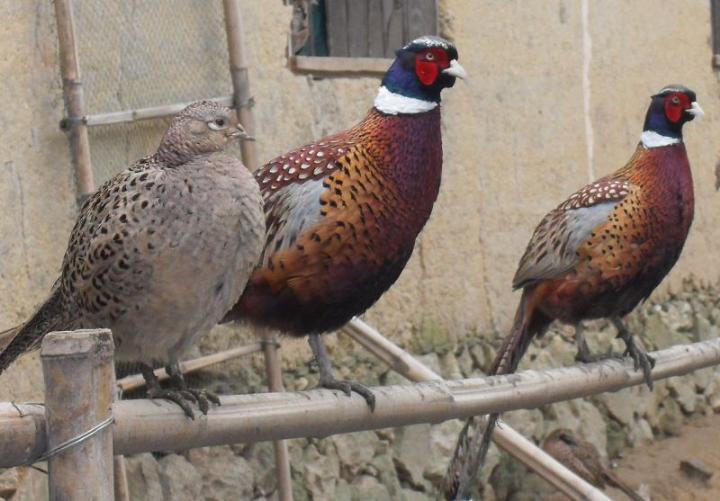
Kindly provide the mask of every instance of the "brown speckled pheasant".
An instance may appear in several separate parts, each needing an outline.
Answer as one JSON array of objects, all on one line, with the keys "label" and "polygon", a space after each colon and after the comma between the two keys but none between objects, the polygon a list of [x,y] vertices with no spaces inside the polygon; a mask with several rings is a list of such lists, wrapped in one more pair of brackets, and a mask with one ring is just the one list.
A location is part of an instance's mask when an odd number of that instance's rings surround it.
[{"label": "brown speckled pheasant", "polygon": [[397,52],[397,56],[385,76],[372,109],[364,120],[351,129],[323,139],[274,159],[255,173],[265,201],[268,235],[260,266],[254,273],[242,297],[227,319],[247,320],[258,326],[274,328],[295,336],[310,336],[310,343],[319,365],[322,386],[361,393],[373,408],[373,394],[359,383],[335,380],[320,334],[338,328],[373,304],[397,279],[412,253],[416,237],[428,219],[439,190],[442,165],[442,148],[440,118],[440,94],[444,88],[453,86],[456,78],[465,76],[455,47],[446,40],[430,36],[418,38]]},{"label": "brown speckled pheasant", "polygon": [[[191,418],[193,413],[186,400],[197,400],[203,413],[207,412],[209,399],[216,401],[216,397],[187,389],[177,367],[178,357],[214,326],[239,298],[260,255],[265,234],[262,200],[257,183],[247,169],[237,160],[221,152],[228,142],[244,134],[232,111],[211,101],[203,101],[189,106],[174,118],[156,153],[109,180],[83,204],[64,258],[61,275],[47,300],[31,319],[17,329],[17,333],[0,356],[0,373],[21,354],[39,346],[44,335],[50,331],[83,328],[110,328],[114,335],[117,360],[143,363],[143,374],[148,382],[150,396],[168,398],[179,404]],[[180,388],[179,392],[161,389],[149,365],[154,362],[164,362]]]},{"label": "brown speckled pheasant", "polygon": [[608,468],[604,465],[598,450],[590,443],[582,439],[578,435],[567,429],[559,428],[550,433],[543,443],[543,449],[562,464],[589,483],[599,488],[604,488],[606,484],[621,490],[633,501],[644,501],[642,497]]},{"label": "brown speckled pheasant", "polygon": [[[652,387],[651,373],[653,361],[636,342],[620,320],[656,288],[679,258],[693,218],[694,200],[691,172],[682,136],[682,125],[703,113],[692,90],[672,84],[654,95],[647,113],[640,144],[627,164],[619,170],[586,186],[545,216],[536,229],[521,260],[513,281],[514,289],[524,289],[511,331],[504,341],[489,371],[489,376],[514,373],[533,336],[542,336],[553,319],[575,325],[579,361],[592,360],[582,335],[581,320],[609,317],[626,345],[626,353],[634,359],[636,369],[642,369],[648,386]],[[479,450],[467,450],[467,426],[461,437],[446,480],[451,498],[456,498],[453,486],[458,478],[468,479],[483,461],[498,415],[491,415]],[[473,459],[458,457],[471,454]]]}]

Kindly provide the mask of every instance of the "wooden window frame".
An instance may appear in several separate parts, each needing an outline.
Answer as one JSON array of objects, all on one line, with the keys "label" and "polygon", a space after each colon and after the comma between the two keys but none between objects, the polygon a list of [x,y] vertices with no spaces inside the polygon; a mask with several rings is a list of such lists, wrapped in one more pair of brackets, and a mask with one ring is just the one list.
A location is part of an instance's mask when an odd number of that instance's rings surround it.
[{"label": "wooden window frame", "polygon": [[[383,75],[391,64],[394,59],[393,57],[377,57],[321,55],[297,55],[292,43],[293,38],[291,32],[288,37],[288,56],[289,66],[294,72],[302,74],[316,74],[324,76],[361,75]],[[438,22],[439,16],[438,0],[435,0],[435,8],[433,33],[426,34],[439,34]],[[405,25],[402,29],[406,39],[410,28],[406,25],[412,21],[403,19]],[[407,41],[386,41],[399,46]],[[327,33],[328,43],[332,43],[332,33]],[[286,3],[292,3],[292,0],[286,0]],[[415,0],[404,0],[411,2]],[[410,14],[404,12],[406,16]],[[348,44],[352,43],[348,39]]]}]

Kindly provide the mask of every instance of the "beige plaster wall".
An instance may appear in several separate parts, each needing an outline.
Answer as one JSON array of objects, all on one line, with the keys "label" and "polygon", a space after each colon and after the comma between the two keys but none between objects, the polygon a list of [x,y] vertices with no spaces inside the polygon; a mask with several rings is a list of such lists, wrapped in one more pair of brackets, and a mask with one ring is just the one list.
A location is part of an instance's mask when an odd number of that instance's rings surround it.
[{"label": "beige plaster wall", "polygon": [[[720,106],[718,81],[711,67],[709,3],[703,0],[652,1],[648,0],[546,0],[534,2],[515,0],[442,0],[444,33],[455,40],[471,79],[446,92],[443,106],[445,165],[441,195],[411,261],[398,283],[366,316],[376,325],[401,340],[410,338],[414,326],[459,335],[508,328],[517,298],[510,290],[510,280],[532,230],[543,214],[593,177],[618,168],[629,157],[639,137],[649,95],[668,83],[682,82],[695,90],[707,114],[704,121],[688,125],[686,137],[697,189],[697,216],[686,249],[669,283],[693,273],[707,279],[717,280],[720,258],[713,243],[720,242],[720,228],[715,223],[720,197],[714,193],[712,172],[720,150]],[[63,115],[53,8],[46,0],[0,3],[0,130],[0,331],[24,319],[45,294],[55,278],[75,215],[73,176],[65,137],[56,125]],[[260,157],[264,160],[327,133],[343,129],[359,120],[373,101],[377,78],[314,78],[294,74],[287,68],[285,47],[290,11],[280,0],[244,0],[244,8]],[[125,132],[117,132],[117,153],[128,160],[147,154],[161,128],[146,125],[149,137],[141,149],[126,142]],[[2,396],[26,394],[36,385],[17,375]],[[92,54],[95,64],[102,64],[103,54]],[[95,50],[110,50],[106,41]],[[103,141],[113,141],[106,131]]]}]

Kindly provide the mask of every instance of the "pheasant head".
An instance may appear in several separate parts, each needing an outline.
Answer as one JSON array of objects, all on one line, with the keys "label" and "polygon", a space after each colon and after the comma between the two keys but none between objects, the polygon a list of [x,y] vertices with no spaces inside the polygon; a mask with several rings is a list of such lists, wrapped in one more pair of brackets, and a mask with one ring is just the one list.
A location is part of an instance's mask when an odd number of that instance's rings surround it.
[{"label": "pheasant head", "polygon": [[705,114],[696,100],[695,92],[681,85],[668,85],[652,96],[652,100],[646,116],[642,137],[643,145],[648,148],[663,146],[682,142],[682,126],[696,117],[701,117]]},{"label": "pheasant head", "polygon": [[158,148],[157,157],[168,165],[179,165],[198,155],[218,152],[223,150],[231,140],[247,136],[232,110],[213,101],[205,100],[193,103],[181,111],[172,121]]},{"label": "pheasant head", "polygon": [[376,109],[383,113],[390,115],[420,113],[434,109],[441,101],[441,91],[445,88],[453,86],[457,78],[466,78],[466,72],[458,62],[458,51],[452,43],[439,37],[431,36],[424,36],[414,40],[396,52],[396,58],[386,73],[374,104]]}]

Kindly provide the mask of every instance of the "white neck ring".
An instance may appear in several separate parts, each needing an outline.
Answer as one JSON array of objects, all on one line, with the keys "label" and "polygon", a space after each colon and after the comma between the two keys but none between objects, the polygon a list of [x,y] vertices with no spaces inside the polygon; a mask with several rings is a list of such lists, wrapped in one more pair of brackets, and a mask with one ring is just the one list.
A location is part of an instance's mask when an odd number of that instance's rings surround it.
[{"label": "white neck ring", "polygon": [[644,147],[648,149],[653,148],[662,147],[680,143],[682,139],[662,135],[654,131],[647,130],[642,133],[641,137],[641,141]]},{"label": "white neck ring", "polygon": [[385,86],[381,86],[375,99],[374,106],[377,110],[383,113],[392,115],[403,114],[412,114],[423,113],[432,110],[438,106],[438,103],[405,96],[389,91]]}]

